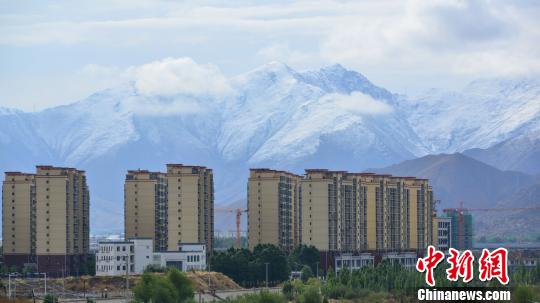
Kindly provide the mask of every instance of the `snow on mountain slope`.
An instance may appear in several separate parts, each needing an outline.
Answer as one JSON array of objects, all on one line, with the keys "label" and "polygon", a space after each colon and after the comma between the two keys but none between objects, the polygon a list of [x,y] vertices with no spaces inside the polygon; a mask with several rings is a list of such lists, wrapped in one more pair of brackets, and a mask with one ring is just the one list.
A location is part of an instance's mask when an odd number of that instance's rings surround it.
[{"label": "snow on mountain slope", "polygon": [[486,148],[507,139],[530,133],[538,128],[540,85],[532,80],[474,82],[461,93],[432,92],[410,101],[373,84],[362,74],[334,65],[312,71],[298,72],[281,63],[271,62],[250,72],[228,79],[226,92],[209,94],[189,92],[165,95],[157,95],[139,91],[135,82],[98,92],[79,102],[34,113],[0,108],[0,171],[13,170],[32,171],[35,164],[71,165],[87,170],[93,197],[100,201],[92,221],[95,226],[108,226],[96,213],[122,210],[124,176],[127,169],[142,168],[162,170],[165,164],[171,162],[205,165],[215,169],[216,203],[223,203],[245,198],[245,184],[249,167],[263,166],[300,172],[307,167],[324,167],[335,169],[361,170],[370,167],[382,167],[437,151],[453,151],[476,147]]},{"label": "snow on mountain slope", "polygon": [[386,90],[375,86],[360,74],[336,65],[309,72],[300,73],[281,63],[273,62],[228,80],[232,91],[219,95],[196,95],[182,94],[163,96],[140,92],[134,82],[99,92],[79,102],[34,113],[26,113],[3,110],[0,119],[1,169],[33,171],[32,166],[39,163],[76,166],[87,170],[92,193],[100,202],[116,211],[121,210],[123,176],[126,170],[136,168],[163,169],[164,164],[174,162],[206,165],[215,169],[217,203],[245,197],[245,181],[249,167],[263,165],[283,169],[299,169],[309,164],[333,166],[332,162],[317,162],[318,153],[333,154],[339,151],[341,160],[348,159],[352,169],[360,169],[371,163],[385,165],[411,158],[426,151],[405,118],[395,108],[395,96]]},{"label": "snow on mountain slope", "polygon": [[415,99],[400,102],[400,107],[407,115],[412,126],[432,153],[461,151],[472,148],[487,148],[495,144],[520,134],[538,130],[540,126],[537,122],[540,112],[540,80],[533,78],[480,80],[470,83],[462,92],[447,92],[436,90],[432,90]]},{"label": "snow on mountain slope", "polygon": [[[503,170],[511,170],[523,172],[534,175],[540,174],[540,126],[537,130],[524,133],[516,136],[485,149],[474,149],[466,150],[464,154],[478,160]],[[540,116],[536,119],[540,124]]]},{"label": "snow on mountain slope", "polygon": [[[369,138],[376,126],[393,125],[398,130],[406,130],[407,138],[399,131],[391,131],[393,139],[399,142],[414,142],[400,147],[406,155],[418,153],[417,148],[421,145],[406,121],[396,114],[392,114],[393,95],[387,91],[372,84],[361,74],[347,70],[338,65],[304,73],[298,73],[284,64],[273,62],[258,69],[233,79],[234,86],[239,94],[225,110],[225,114],[231,118],[225,119],[218,147],[226,160],[234,160],[241,156],[247,156],[249,163],[258,163],[271,160],[274,164],[288,163],[315,153],[319,145],[321,137],[350,128],[361,127],[364,136]],[[364,118],[373,116],[382,118],[372,121],[373,127],[360,126]],[[361,106],[389,108],[379,112]]]}]

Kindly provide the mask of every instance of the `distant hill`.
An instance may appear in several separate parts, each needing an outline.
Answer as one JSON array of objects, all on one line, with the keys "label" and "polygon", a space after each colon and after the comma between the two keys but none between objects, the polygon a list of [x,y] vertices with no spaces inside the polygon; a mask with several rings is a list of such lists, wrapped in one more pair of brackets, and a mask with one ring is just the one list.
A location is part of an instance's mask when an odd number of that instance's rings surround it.
[{"label": "distant hill", "polygon": [[[466,208],[483,208],[536,207],[540,206],[540,183],[532,176],[523,173],[511,171],[503,171],[479,161],[458,153],[448,154],[431,155],[412,160],[406,161],[381,169],[374,170],[380,173],[388,173],[396,175],[410,175],[429,179],[436,196],[442,202],[437,207],[439,212],[446,208],[458,207],[462,200]],[[475,239],[484,236],[492,239],[496,237],[503,239],[536,239],[535,231],[540,230],[540,212],[536,211],[532,212],[519,211],[517,212],[474,212]]]},{"label": "distant hill", "polygon": [[[477,213],[475,221],[475,225],[477,229],[477,234],[482,235],[487,235],[491,238],[499,237],[503,240],[514,239],[523,241],[524,240],[529,241],[533,240],[539,242],[540,240],[540,210],[522,210],[520,211],[498,212],[491,212]],[[519,191],[509,198],[501,201],[497,205],[497,207],[504,208],[536,208],[540,207],[540,181]]]},{"label": "distant hill", "polygon": [[530,174],[540,174],[540,130],[530,133],[526,133],[504,141],[486,149],[475,148],[465,151],[464,154],[478,160],[503,170],[511,170],[518,171]]},{"label": "distant hill", "polygon": [[398,175],[407,175],[430,179],[431,184],[435,191],[436,198],[442,202],[437,207],[440,211],[444,208],[459,206],[460,202],[464,203],[465,207],[474,208],[495,207],[499,201],[508,199],[522,189],[532,185],[534,181],[534,177],[523,173],[510,171],[502,171],[496,168],[458,153],[448,154],[430,155],[415,159],[406,161],[380,169],[374,170],[377,172]]}]

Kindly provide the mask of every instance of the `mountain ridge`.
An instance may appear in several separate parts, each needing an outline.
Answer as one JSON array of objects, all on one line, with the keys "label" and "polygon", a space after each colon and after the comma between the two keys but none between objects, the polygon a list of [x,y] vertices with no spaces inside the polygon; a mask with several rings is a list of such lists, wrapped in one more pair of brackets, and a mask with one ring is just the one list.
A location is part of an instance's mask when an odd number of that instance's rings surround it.
[{"label": "mountain ridge", "polygon": [[[465,132],[456,121],[457,113],[446,119],[446,113],[438,107],[437,100],[443,103],[443,108],[460,109],[447,104],[453,100],[464,102],[466,93],[481,95],[486,89],[472,89],[468,92],[456,93],[454,99],[424,96],[418,99],[409,99],[374,84],[362,74],[339,65],[326,66],[316,70],[299,72],[280,62],[273,62],[227,80],[231,90],[221,93],[154,95],[139,91],[134,81],[95,93],[77,102],[32,113],[0,108],[0,170],[32,171],[35,164],[69,165],[87,170],[92,193],[99,209],[93,214],[94,231],[108,228],[97,214],[101,208],[121,212],[123,199],[122,188],[126,169],[141,168],[163,170],[165,164],[174,162],[199,164],[215,168],[216,204],[225,204],[245,198],[245,183],[249,167],[262,166],[288,170],[300,173],[307,167],[321,167],[361,171],[369,167],[382,167],[449,149],[453,152],[463,145],[451,142],[462,139],[469,131],[471,138],[486,137],[477,147],[484,147],[486,142],[498,143],[532,133],[540,128],[533,118],[540,115],[535,102],[540,94],[540,87],[534,81],[522,86],[511,83],[508,89],[500,89],[486,97],[475,97],[470,100],[479,103],[461,110],[477,109],[496,99],[495,113],[483,117],[492,125],[503,123],[506,133],[487,134],[480,126],[482,121],[470,121]],[[499,120],[492,122],[499,115],[506,115],[516,106],[497,99],[506,96],[531,112],[521,120],[515,118],[509,127]],[[537,160],[537,155],[523,148],[523,155]],[[478,156],[479,161],[489,162],[489,157]]]}]

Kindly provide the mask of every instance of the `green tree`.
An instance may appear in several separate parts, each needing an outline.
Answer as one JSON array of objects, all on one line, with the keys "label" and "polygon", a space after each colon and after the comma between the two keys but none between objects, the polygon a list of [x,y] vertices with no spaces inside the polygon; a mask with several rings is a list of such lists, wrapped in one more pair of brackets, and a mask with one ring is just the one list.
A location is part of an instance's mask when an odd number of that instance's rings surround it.
[{"label": "green tree", "polygon": [[282,287],[282,292],[285,297],[290,301],[294,299],[294,288],[293,284],[289,281],[285,281]]},{"label": "green tree", "polygon": [[310,267],[306,265],[305,264],[301,271],[301,279],[304,283],[308,281],[308,279],[312,278],[313,277],[313,273]]},{"label": "green tree", "polygon": [[534,296],[534,294],[531,288],[527,286],[523,285],[522,285],[515,288],[512,295],[512,301],[515,302],[520,303],[533,302]]},{"label": "green tree", "polygon": [[157,276],[153,273],[147,271],[143,275],[140,282],[135,287],[133,291],[136,302],[170,303],[185,302],[193,298],[193,291],[191,283],[184,274],[175,269],[169,269],[166,276]]},{"label": "green tree", "polygon": [[268,277],[270,281],[276,281],[280,282],[288,279],[290,272],[289,264],[288,264],[286,255],[280,248],[274,245],[270,244],[258,244],[254,249],[253,254],[255,266],[259,268],[258,274],[255,278],[260,281],[264,281],[266,272],[265,263],[269,263],[269,268]]},{"label": "green tree", "polygon": [[307,286],[301,295],[300,294],[299,302],[302,303],[322,303],[322,297],[319,292],[318,288],[317,288],[313,286],[308,286],[308,288]]},{"label": "green tree", "polygon": [[194,292],[191,280],[183,273],[173,268],[168,271],[167,276],[168,280],[171,282],[175,289],[177,300],[184,301],[194,296]]},{"label": "green tree", "polygon": [[320,259],[320,255],[319,251],[316,247],[312,245],[309,246],[302,244],[294,248],[289,257],[290,266],[296,270],[300,269],[305,265],[309,266],[314,273],[317,269],[317,263]]}]

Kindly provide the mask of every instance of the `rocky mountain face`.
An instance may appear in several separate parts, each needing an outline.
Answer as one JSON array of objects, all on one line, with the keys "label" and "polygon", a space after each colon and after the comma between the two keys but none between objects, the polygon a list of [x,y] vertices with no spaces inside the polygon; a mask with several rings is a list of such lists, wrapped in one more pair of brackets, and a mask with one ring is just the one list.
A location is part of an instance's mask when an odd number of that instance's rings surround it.
[{"label": "rocky mountain face", "polygon": [[[246,181],[249,167],[269,167],[302,173],[304,168],[319,167],[356,171],[386,166],[430,154],[468,150],[465,154],[501,169],[512,169],[538,174],[538,135],[540,128],[540,84],[534,79],[475,81],[461,92],[431,91],[415,99],[395,94],[370,82],[365,76],[337,65],[300,73],[283,64],[272,62],[250,72],[226,80],[232,89],[222,93],[181,94],[162,96],[143,93],[132,83],[98,92],[78,102],[33,113],[0,108],[0,171],[33,171],[36,164],[68,165],[86,169],[92,196],[92,231],[122,230],[123,184],[126,171],[133,168],[164,170],[166,162],[205,165],[215,169],[216,202],[221,205],[245,199]],[[510,182],[527,183],[528,177],[513,173],[503,173]],[[494,173],[479,167],[474,178],[465,177],[472,185],[485,177],[481,173]],[[441,188],[442,198],[456,188],[458,183]],[[492,200],[490,195],[466,200],[478,200],[487,205]],[[455,197],[446,196],[443,203],[454,203]],[[460,171],[449,161],[445,169]],[[479,185],[487,187],[500,185],[498,181]],[[512,164],[504,160],[513,155]],[[457,177],[447,182],[459,182]]]}]

